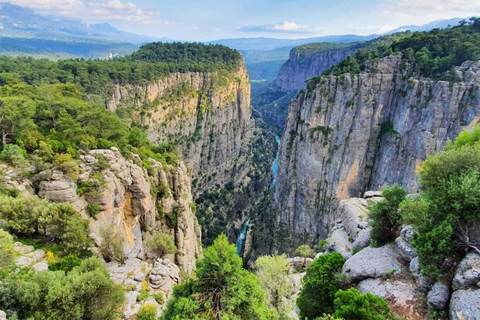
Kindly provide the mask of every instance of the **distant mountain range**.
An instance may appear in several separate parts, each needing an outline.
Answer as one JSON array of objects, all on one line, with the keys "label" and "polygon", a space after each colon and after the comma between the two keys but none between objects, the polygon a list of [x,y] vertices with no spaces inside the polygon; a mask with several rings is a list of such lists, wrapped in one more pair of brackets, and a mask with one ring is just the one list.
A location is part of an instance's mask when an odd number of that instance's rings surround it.
[{"label": "distant mountain range", "polygon": [[[167,38],[158,38],[135,34],[119,30],[108,24],[90,24],[76,20],[53,16],[40,15],[31,9],[7,3],[0,2],[0,54],[11,55],[26,55],[44,57],[65,58],[74,57],[97,58],[107,58],[129,54],[134,51],[143,43],[156,41],[173,42],[174,40]],[[374,34],[365,36],[349,34],[350,35],[338,35],[299,39],[251,38],[224,39],[205,42],[213,44],[221,44],[241,51],[247,65],[255,64],[259,74],[265,73],[273,75],[281,61],[286,61],[290,50],[297,46],[310,43],[325,42],[347,43],[370,40],[380,35]],[[436,28],[443,28],[449,25],[456,25],[462,19],[458,18],[439,20],[420,26],[403,26],[387,33],[409,30],[416,31],[426,31]],[[262,62],[267,62],[268,70],[263,70]]]},{"label": "distant mountain range", "polygon": [[66,19],[52,16],[46,16],[37,14],[31,9],[7,3],[0,3],[0,37],[21,38],[40,39],[61,41],[84,42],[90,42],[90,43],[110,41],[115,42],[125,42],[137,44],[156,41],[172,41],[164,37],[163,39],[139,35],[119,30],[107,24],[88,24],[82,21]]}]

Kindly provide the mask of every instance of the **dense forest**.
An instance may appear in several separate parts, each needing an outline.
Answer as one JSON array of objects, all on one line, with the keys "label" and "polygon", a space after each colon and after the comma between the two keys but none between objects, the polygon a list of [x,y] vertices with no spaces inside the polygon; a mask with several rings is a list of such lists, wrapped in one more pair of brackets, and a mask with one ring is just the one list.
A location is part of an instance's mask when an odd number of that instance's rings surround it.
[{"label": "dense forest", "polygon": [[[429,32],[416,32],[407,36],[401,37],[390,43],[388,41],[376,46],[358,50],[356,54],[349,56],[343,61],[324,72],[323,76],[333,75],[337,76],[346,73],[357,74],[365,70],[366,62],[373,62],[383,57],[394,54],[401,53],[405,62],[413,63],[416,70],[421,76],[439,80],[448,80],[452,81],[456,80],[455,72],[451,72],[455,66],[459,66],[465,61],[472,61],[480,58],[480,18],[471,18],[468,22],[464,21],[458,26],[445,29],[435,29]],[[312,90],[320,80],[321,76],[310,79],[307,83],[307,87]]]},{"label": "dense forest", "polygon": [[[24,57],[0,57],[0,74],[11,73],[17,74],[21,80],[29,85],[47,83],[73,83],[79,86],[80,91],[90,94],[99,94],[103,95],[112,93],[112,84],[141,84],[150,83],[173,72],[202,72],[229,71],[237,69],[240,65],[242,59],[239,52],[220,45],[205,45],[197,43],[152,43],[143,46],[131,55],[110,60],[89,60],[81,59],[61,60],[57,62],[45,59],[36,59]],[[0,80],[0,85],[5,84],[4,80]]]}]

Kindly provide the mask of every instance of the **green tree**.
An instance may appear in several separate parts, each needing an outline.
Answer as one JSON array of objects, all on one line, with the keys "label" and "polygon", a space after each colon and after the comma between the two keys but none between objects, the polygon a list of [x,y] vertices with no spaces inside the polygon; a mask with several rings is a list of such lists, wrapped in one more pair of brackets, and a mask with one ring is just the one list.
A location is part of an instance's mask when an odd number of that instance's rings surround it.
[{"label": "green tree", "polygon": [[335,308],[334,316],[346,320],[380,320],[393,319],[389,306],[385,300],[370,293],[362,294],[355,288],[351,288],[346,291],[338,290],[335,294],[334,306]]},{"label": "green tree", "polygon": [[294,293],[294,289],[292,281],[288,276],[290,269],[290,264],[284,254],[279,256],[260,256],[255,262],[255,266],[256,270],[255,273],[259,278],[263,288],[266,292],[267,304],[272,305],[277,311],[281,319],[290,319],[291,308],[289,304],[286,300]]},{"label": "green tree", "polygon": [[295,250],[294,255],[297,256],[304,258],[303,266],[307,265],[306,264],[306,258],[312,257],[316,254],[315,253],[308,245],[301,245]]},{"label": "green tree", "polygon": [[150,252],[159,258],[162,258],[166,254],[172,254],[178,252],[173,239],[170,235],[163,233],[157,233],[146,241],[146,245],[149,252]]},{"label": "green tree", "polygon": [[213,242],[215,243],[204,251],[204,258],[197,262],[196,279],[191,279],[174,289],[174,293],[161,319],[253,319],[275,319],[275,313],[266,306],[265,299],[265,294],[257,277],[243,268],[241,258],[237,255],[235,246],[228,243],[227,237],[223,233]]},{"label": "green tree", "polygon": [[341,254],[337,252],[319,256],[309,267],[303,280],[304,283],[297,299],[297,305],[300,310],[300,318],[314,319],[325,314],[330,314],[334,311],[333,307],[334,295],[340,289],[336,279],[336,274],[340,272],[345,260]]},{"label": "green tree", "polygon": [[0,230],[0,268],[10,265],[14,262],[14,260],[17,255],[17,253],[14,248],[13,243],[13,239],[11,235],[5,231],[1,229]]},{"label": "green tree", "polygon": [[146,303],[141,306],[137,314],[136,320],[156,320],[157,310],[156,305],[151,303]]},{"label": "green tree", "polygon": [[369,212],[368,214],[369,218],[369,223],[372,228],[371,235],[373,246],[380,246],[392,241],[396,238],[398,230],[402,223],[402,217],[399,208],[400,203],[406,198],[406,191],[398,185],[394,185],[393,187],[385,187],[383,190],[383,195],[384,199],[379,201],[371,201],[368,206]]},{"label": "green tree", "polygon": [[20,318],[49,319],[90,319],[94,320],[117,319],[121,316],[125,298],[122,287],[113,283],[107,270],[98,258],[89,258],[79,266],[74,268],[67,275],[62,271],[54,271],[34,273],[20,281],[19,287],[15,291],[15,295],[19,302],[17,311]]}]

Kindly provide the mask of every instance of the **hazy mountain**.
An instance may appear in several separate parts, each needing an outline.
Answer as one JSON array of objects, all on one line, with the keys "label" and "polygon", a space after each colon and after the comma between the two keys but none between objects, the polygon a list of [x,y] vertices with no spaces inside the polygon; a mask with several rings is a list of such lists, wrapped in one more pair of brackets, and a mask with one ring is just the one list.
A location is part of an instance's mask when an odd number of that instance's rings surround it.
[{"label": "hazy mountain", "polygon": [[117,29],[108,24],[89,24],[81,21],[51,16],[41,15],[30,9],[6,3],[0,3],[0,36],[4,37],[21,38],[29,38],[78,42],[103,42],[108,41],[138,43],[157,41],[172,41],[166,38],[161,39],[125,32]]},{"label": "hazy mountain", "polygon": [[444,20],[436,20],[426,24],[422,25],[412,25],[402,26],[386,33],[387,34],[388,34],[405,31],[409,30],[412,31],[429,31],[438,28],[446,28],[450,26],[453,26],[458,25],[459,22],[463,20],[468,20],[468,18],[458,18],[457,17],[453,18]]}]

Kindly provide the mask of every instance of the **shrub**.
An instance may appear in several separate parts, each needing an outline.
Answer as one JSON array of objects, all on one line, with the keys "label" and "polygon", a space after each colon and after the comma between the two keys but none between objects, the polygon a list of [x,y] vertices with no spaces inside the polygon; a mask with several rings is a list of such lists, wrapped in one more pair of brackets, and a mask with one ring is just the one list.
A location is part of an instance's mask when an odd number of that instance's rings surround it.
[{"label": "shrub", "polygon": [[51,263],[48,264],[48,269],[53,271],[60,270],[65,272],[66,273],[70,272],[72,269],[76,267],[81,265],[82,261],[78,256],[74,255],[69,255],[57,262]]},{"label": "shrub", "polygon": [[333,312],[333,304],[335,292],[340,288],[335,278],[335,274],[339,272],[344,264],[345,260],[341,254],[336,252],[324,255],[318,257],[307,270],[306,274],[303,280],[304,283],[297,299],[297,305],[300,310],[300,318],[305,318],[314,319],[323,315]]},{"label": "shrub", "polygon": [[110,164],[109,162],[103,154],[97,153],[99,154],[95,154],[95,159],[96,157],[97,161],[95,165],[97,169],[101,171],[101,170],[108,169],[110,168]]},{"label": "shrub", "polygon": [[106,226],[108,227],[100,229],[100,235],[102,239],[102,242],[100,247],[100,251],[102,255],[106,260],[111,261],[115,260],[116,261],[123,261],[124,259],[123,240],[119,232],[115,229],[113,225]]},{"label": "shrub", "polygon": [[149,141],[144,131],[137,127],[132,127],[128,136],[128,140],[130,145],[137,148],[149,145]]},{"label": "shrub", "polygon": [[137,320],[155,320],[156,318],[157,313],[157,309],[155,305],[151,303],[147,303],[142,305],[139,310],[136,317]]},{"label": "shrub", "polygon": [[155,300],[158,304],[163,305],[164,301],[164,296],[162,292],[157,292],[159,293],[156,293],[152,295]]},{"label": "shrub", "polygon": [[393,187],[387,187],[383,189],[383,200],[369,203],[368,210],[369,222],[372,228],[371,235],[373,246],[379,246],[388,243],[396,238],[396,234],[402,223],[402,217],[399,208],[400,203],[406,198],[406,191],[398,185],[394,185]]},{"label": "shrub", "polygon": [[369,293],[361,294],[356,288],[351,288],[346,291],[340,290],[335,293],[335,298],[334,302],[335,310],[334,316],[346,320],[379,320],[392,319],[392,317],[389,306],[385,300]]},{"label": "shrub", "polygon": [[0,159],[11,164],[11,165],[18,166],[23,166],[28,165],[28,161],[26,159],[27,155],[26,151],[17,145],[15,144],[8,144],[4,146],[4,148],[0,154]]},{"label": "shrub", "polygon": [[86,206],[86,210],[88,214],[88,215],[96,220],[97,218],[98,213],[102,212],[101,211],[100,205],[97,203],[90,203]]},{"label": "shrub", "polygon": [[166,254],[171,254],[176,253],[177,249],[174,242],[173,238],[169,235],[159,232],[152,237],[146,241],[146,245],[149,252],[155,255],[156,257],[161,258]]},{"label": "shrub", "polygon": [[304,258],[304,262],[303,264],[305,267],[306,262],[306,258],[312,257],[316,254],[315,253],[308,245],[301,245],[295,250],[294,255],[300,257]]},{"label": "shrub", "polygon": [[15,251],[13,243],[14,243],[12,236],[4,230],[0,229],[0,268],[10,265],[14,262],[16,255],[17,257],[17,252]]},{"label": "shrub", "polygon": [[255,262],[256,274],[260,280],[262,286],[266,293],[267,304],[272,305],[283,319],[288,319],[288,316],[292,310],[287,300],[293,293],[294,289],[292,281],[288,276],[290,269],[290,265],[284,254],[279,256],[260,256]]},{"label": "shrub", "polygon": [[70,154],[56,154],[54,157],[54,166],[61,170],[66,176],[72,180],[76,180],[76,177],[79,171],[79,167],[78,162],[74,160]]}]

